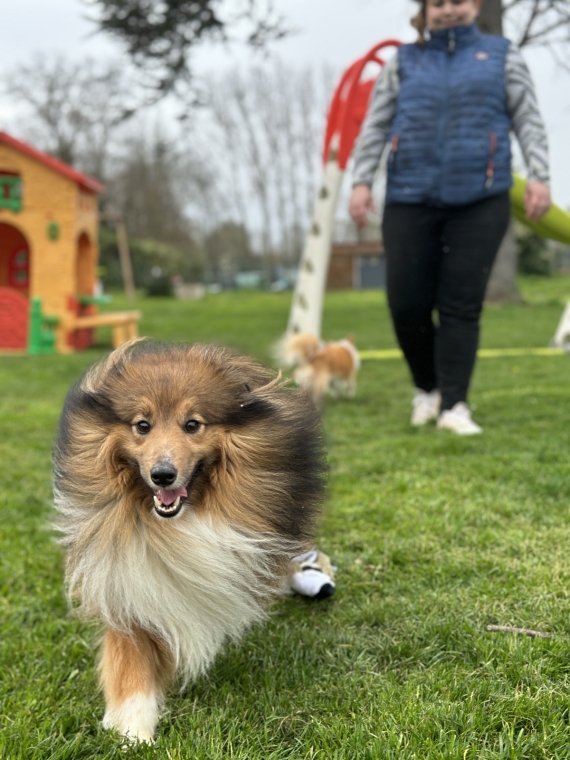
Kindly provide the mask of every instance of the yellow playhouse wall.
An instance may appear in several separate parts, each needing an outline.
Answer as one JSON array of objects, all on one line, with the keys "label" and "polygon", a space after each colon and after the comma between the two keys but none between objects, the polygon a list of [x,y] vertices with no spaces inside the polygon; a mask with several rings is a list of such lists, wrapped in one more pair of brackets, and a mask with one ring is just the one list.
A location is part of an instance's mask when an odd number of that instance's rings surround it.
[{"label": "yellow playhouse wall", "polygon": [[92,265],[91,292],[95,285],[97,277],[97,269],[99,258],[98,235],[98,199],[96,194],[77,187],[76,206],[77,211],[76,218],[76,223],[75,240],[77,241],[82,233],[86,233],[90,241],[92,249]]},{"label": "yellow playhouse wall", "polygon": [[[75,269],[77,240],[83,230],[87,233],[94,247],[94,269],[98,261],[97,238],[97,199],[95,194],[83,190],[73,181],[8,146],[0,144],[0,169],[19,173],[22,179],[22,209],[18,213],[8,209],[0,209],[0,221],[15,225],[24,235],[30,244],[30,297],[40,297],[44,314],[58,316],[60,320],[57,343],[58,351],[68,352],[66,324],[72,316],[68,309],[68,298],[75,294]],[[51,241],[48,236],[48,224],[55,221],[59,227],[59,238]]]}]

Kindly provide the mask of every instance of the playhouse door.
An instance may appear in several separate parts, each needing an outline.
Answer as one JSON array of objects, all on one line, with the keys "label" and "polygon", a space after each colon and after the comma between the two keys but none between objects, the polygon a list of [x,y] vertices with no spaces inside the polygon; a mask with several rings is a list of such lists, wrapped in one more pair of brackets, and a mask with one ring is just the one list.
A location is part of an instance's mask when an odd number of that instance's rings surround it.
[{"label": "playhouse door", "polygon": [[29,313],[29,302],[27,298],[12,288],[0,287],[0,349],[18,349],[23,350],[27,349]]},{"label": "playhouse door", "polygon": [[30,262],[30,249],[27,240],[19,230],[10,224],[0,222],[0,287],[4,286],[14,289],[24,296],[29,296]]},{"label": "playhouse door", "polygon": [[0,348],[26,350],[28,337],[30,258],[30,247],[24,235],[14,226],[4,222],[0,222]]},{"label": "playhouse door", "polygon": [[[88,298],[93,296],[96,270],[95,257],[95,252],[87,234],[83,232],[79,237],[77,243],[75,274],[76,278],[76,296],[78,300],[78,316],[88,316],[96,313],[96,306],[84,298],[82,303],[82,296]],[[79,351],[89,347],[93,344],[95,334],[93,329],[84,328],[74,331],[73,346]]]}]

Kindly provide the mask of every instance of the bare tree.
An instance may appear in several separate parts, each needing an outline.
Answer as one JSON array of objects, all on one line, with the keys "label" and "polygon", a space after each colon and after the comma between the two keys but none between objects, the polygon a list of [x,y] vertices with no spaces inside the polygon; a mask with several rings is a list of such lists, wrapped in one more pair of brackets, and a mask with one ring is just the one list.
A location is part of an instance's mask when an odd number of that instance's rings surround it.
[{"label": "bare tree", "polygon": [[[140,123],[132,126],[115,148],[113,164],[108,176],[105,201],[111,213],[103,215],[111,220],[117,216],[124,222],[129,238],[136,284],[160,287],[173,273],[192,280],[204,269],[203,250],[189,209],[212,184],[201,160],[179,134],[168,133],[161,125],[149,126]],[[112,275],[116,273],[120,241],[106,233],[102,240],[103,263]],[[153,270],[160,270],[159,280],[152,274]]]},{"label": "bare tree", "polygon": [[107,200],[109,206],[121,213],[131,236],[144,239],[151,239],[170,244],[185,244],[193,238],[193,226],[188,209],[211,184],[206,168],[193,150],[178,138],[166,133],[159,125],[145,130],[138,126],[129,131],[117,148],[112,174],[108,179]]},{"label": "bare tree", "polygon": [[210,160],[216,167],[219,178],[219,192],[237,218],[248,230],[259,229],[262,249],[268,269],[272,269],[274,255],[293,264],[299,257],[305,231],[309,221],[320,171],[320,147],[330,90],[331,77],[318,79],[313,72],[295,70],[275,61],[265,68],[255,67],[246,72],[234,71],[209,82],[209,103],[212,120],[210,139]]},{"label": "bare tree", "polygon": [[227,220],[221,224],[204,239],[204,248],[207,255],[208,271],[209,276],[214,282],[233,281],[237,272],[255,269],[259,267],[258,257],[254,256],[247,231],[243,226]]},{"label": "bare tree", "polygon": [[132,88],[119,62],[98,63],[90,57],[75,63],[60,56],[49,59],[38,53],[28,65],[22,64],[9,71],[5,79],[5,93],[18,105],[22,105],[28,114],[25,137],[62,161],[75,165],[101,179],[106,180],[110,142],[118,127],[134,113],[134,107],[131,103]]},{"label": "bare tree", "polygon": [[538,46],[547,48],[559,64],[570,71],[570,62],[568,58],[568,49],[570,42],[570,3],[566,0],[507,0],[503,4],[503,14],[510,37],[519,47],[526,46]]}]

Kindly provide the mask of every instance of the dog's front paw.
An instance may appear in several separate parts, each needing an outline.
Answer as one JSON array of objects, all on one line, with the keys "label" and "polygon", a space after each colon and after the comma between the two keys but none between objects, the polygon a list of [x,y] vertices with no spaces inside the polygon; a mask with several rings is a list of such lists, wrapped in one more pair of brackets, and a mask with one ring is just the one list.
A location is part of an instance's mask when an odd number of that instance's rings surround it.
[{"label": "dog's front paw", "polygon": [[108,704],[103,720],[103,728],[108,729],[115,729],[120,734],[133,742],[142,742],[153,743],[158,719],[158,707],[155,695],[134,694],[119,703],[113,704]]}]

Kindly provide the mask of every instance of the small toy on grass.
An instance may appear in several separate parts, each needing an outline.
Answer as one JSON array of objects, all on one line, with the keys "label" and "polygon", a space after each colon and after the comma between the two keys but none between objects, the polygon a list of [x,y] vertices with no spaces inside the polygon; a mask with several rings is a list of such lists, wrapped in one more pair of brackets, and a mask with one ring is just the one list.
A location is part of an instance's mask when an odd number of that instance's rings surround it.
[{"label": "small toy on grass", "polygon": [[336,568],[332,564],[329,557],[316,549],[312,549],[293,558],[289,563],[288,581],[293,592],[314,599],[326,599],[334,594],[336,585],[334,580]]}]

